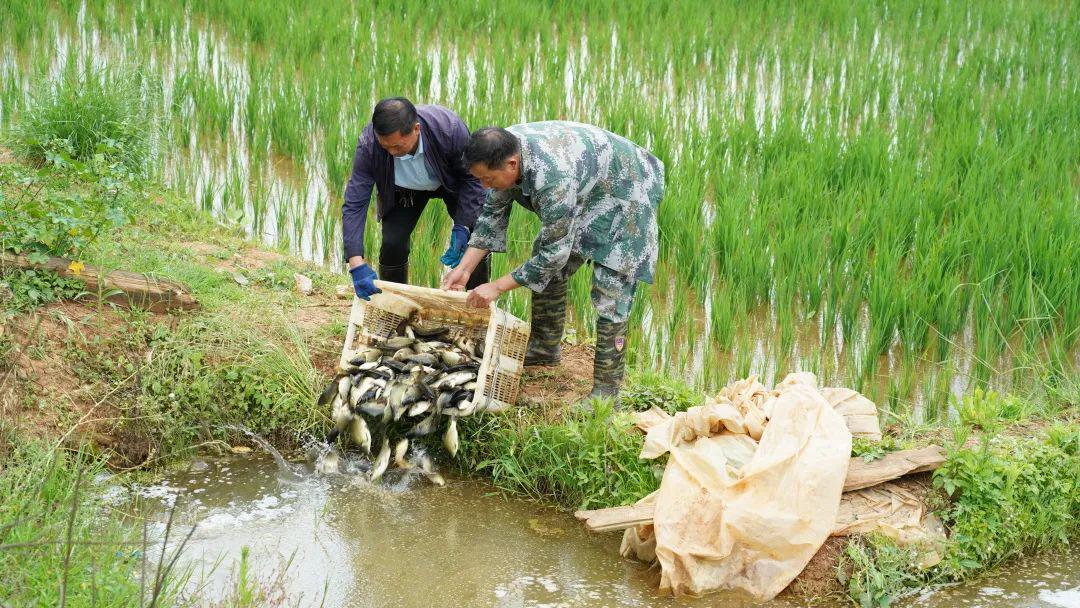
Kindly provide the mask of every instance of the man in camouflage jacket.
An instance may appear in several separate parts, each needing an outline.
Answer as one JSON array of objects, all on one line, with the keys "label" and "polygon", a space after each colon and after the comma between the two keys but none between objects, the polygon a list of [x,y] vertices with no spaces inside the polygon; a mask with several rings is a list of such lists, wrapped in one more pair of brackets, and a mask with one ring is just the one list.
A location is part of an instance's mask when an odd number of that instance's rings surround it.
[{"label": "man in camouflage jacket", "polygon": [[444,279],[443,288],[464,289],[474,267],[490,251],[505,252],[510,213],[514,201],[539,216],[542,228],[533,245],[532,257],[505,277],[472,288],[468,302],[483,308],[504,292],[522,285],[532,290],[531,333],[526,358],[526,365],[558,365],[565,319],[568,278],[587,260],[593,263],[591,299],[598,313],[593,397],[616,397],[622,382],[626,328],[637,281],[652,282],[658,251],[657,209],[664,193],[664,166],[656,157],[624,138],[593,126],[559,120],[511,126],[507,129],[489,127],[476,131],[465,148],[465,165],[484,187],[491,188],[461,264]]}]

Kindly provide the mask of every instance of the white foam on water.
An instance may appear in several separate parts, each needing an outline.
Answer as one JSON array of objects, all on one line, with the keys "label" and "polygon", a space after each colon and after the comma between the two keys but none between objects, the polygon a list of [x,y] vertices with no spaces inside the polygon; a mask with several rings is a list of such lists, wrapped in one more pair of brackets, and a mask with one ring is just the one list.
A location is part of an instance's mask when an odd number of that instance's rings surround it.
[{"label": "white foam on water", "polygon": [[1041,590],[1038,596],[1039,600],[1060,608],[1080,608],[1080,586],[1072,589],[1056,591]]},{"label": "white foam on water", "polygon": [[167,480],[159,484],[150,486],[134,485],[132,489],[136,495],[142,498],[154,499],[159,501],[168,508],[175,506],[176,501],[182,490],[180,488],[170,487]]},{"label": "white foam on water", "polygon": [[266,522],[283,518],[294,513],[296,509],[293,505],[288,503],[282,504],[282,498],[290,502],[299,495],[294,491],[286,491],[278,495],[268,494],[256,500],[239,505],[234,501],[230,501],[227,509],[216,510],[201,518],[198,526],[200,530],[209,530],[236,527],[253,522]]},{"label": "white foam on water", "polygon": [[559,587],[553,578],[546,576],[537,578],[537,583],[542,586],[547,592],[552,593],[559,591]]}]

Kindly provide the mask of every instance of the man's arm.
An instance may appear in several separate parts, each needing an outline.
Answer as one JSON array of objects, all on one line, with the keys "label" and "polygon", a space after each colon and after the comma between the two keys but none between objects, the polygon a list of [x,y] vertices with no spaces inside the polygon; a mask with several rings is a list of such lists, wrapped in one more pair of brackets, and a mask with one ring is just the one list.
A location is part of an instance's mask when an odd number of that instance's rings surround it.
[{"label": "man's arm", "polygon": [[467,299],[467,303],[471,306],[477,308],[486,308],[504,293],[520,286],[518,282],[509,274],[494,281],[480,285],[469,292]]},{"label": "man's arm", "polygon": [[483,204],[483,211],[477,219],[469,241],[469,247],[498,252],[506,252],[506,246],[509,221],[513,203],[513,198],[509,191],[493,191],[486,193]]},{"label": "man's arm", "polygon": [[[523,285],[536,292],[542,291],[553,277],[565,267],[571,253],[574,240],[574,227],[576,211],[576,188],[571,180],[563,179],[537,192],[533,197],[534,206],[540,216],[542,226],[534,256],[511,273],[491,282],[476,287],[469,294],[467,301],[473,307],[486,308],[502,294]],[[465,281],[458,277],[454,282],[462,287]]]},{"label": "man's arm", "polygon": [[576,187],[571,179],[565,178],[543,188],[533,195],[533,204],[541,220],[541,228],[533,256],[509,274],[517,284],[523,285],[536,292],[542,291],[548,283],[566,264],[572,251],[575,235],[576,205]]},{"label": "man's arm", "polygon": [[369,124],[360,135],[354,155],[353,169],[345,189],[342,213],[342,233],[344,244],[344,254],[351,268],[364,263],[364,235],[367,213],[372,193],[374,182],[370,151],[371,128]]}]

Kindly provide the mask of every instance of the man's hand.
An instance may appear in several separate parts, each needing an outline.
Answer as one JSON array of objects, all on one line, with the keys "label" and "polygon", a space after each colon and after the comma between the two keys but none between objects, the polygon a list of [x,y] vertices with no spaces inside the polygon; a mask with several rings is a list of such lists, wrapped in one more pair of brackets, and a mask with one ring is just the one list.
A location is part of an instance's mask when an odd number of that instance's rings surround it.
[{"label": "man's hand", "polygon": [[459,264],[444,277],[441,284],[441,288],[445,290],[458,291],[464,291],[472,272],[464,266]]},{"label": "man's hand", "polygon": [[489,282],[476,287],[468,293],[467,304],[476,308],[486,308],[500,296],[504,292],[495,282]]},{"label": "man's hand", "polygon": [[350,271],[356,296],[366,301],[370,301],[370,296],[381,292],[381,290],[374,285],[374,281],[378,278],[377,273],[368,265],[365,263],[350,269]]},{"label": "man's hand", "polygon": [[441,263],[452,268],[456,268],[460,263],[467,246],[470,235],[470,230],[465,226],[455,224],[452,229],[450,241],[449,245],[446,251],[440,258]]},{"label": "man's hand", "polygon": [[441,283],[441,288],[445,290],[464,291],[471,274],[487,254],[488,251],[474,247],[468,247],[458,265],[445,276]]}]

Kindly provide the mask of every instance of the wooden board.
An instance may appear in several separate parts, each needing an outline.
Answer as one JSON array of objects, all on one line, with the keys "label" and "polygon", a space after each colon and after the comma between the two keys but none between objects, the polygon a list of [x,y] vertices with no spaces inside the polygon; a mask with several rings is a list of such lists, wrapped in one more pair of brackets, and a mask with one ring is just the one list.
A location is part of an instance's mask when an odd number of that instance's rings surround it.
[{"label": "wooden board", "polygon": [[[860,456],[851,459],[843,491],[847,492],[877,485],[910,474],[934,470],[943,464],[945,460],[944,452],[940,446],[930,446],[925,448],[888,453],[884,458],[867,463]],[[574,516],[585,522],[587,529],[598,532],[618,530],[652,522],[653,505],[626,505],[606,509],[577,511]]]},{"label": "wooden board", "polygon": [[851,458],[844,486],[844,492],[873,486],[905,475],[935,470],[945,462],[945,451],[939,446],[929,446],[921,449],[904,450],[886,454],[883,458],[867,463],[861,457]]},{"label": "wooden board", "polygon": [[582,511],[575,512],[575,517],[586,522],[586,526],[590,531],[599,532],[617,530],[651,523],[653,518],[654,505],[650,504],[643,505],[627,505],[605,509]]},{"label": "wooden board", "polygon": [[86,264],[78,274],[70,269],[71,259],[53,257],[43,264],[32,262],[24,256],[14,254],[7,252],[0,252],[0,263],[4,267],[15,267],[23,269],[49,269],[64,277],[79,280],[86,284],[86,290],[91,293],[119,291],[106,297],[107,300],[121,306],[143,309],[158,313],[173,310],[189,310],[198,309],[199,305],[187,286],[175,281],[159,278],[146,274],[123,271],[104,272]]}]

